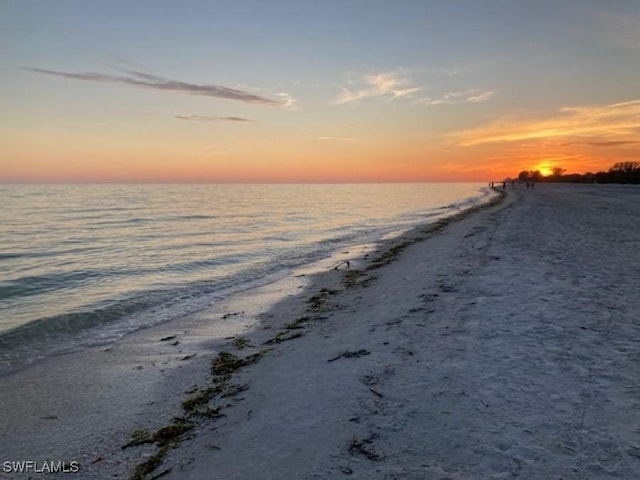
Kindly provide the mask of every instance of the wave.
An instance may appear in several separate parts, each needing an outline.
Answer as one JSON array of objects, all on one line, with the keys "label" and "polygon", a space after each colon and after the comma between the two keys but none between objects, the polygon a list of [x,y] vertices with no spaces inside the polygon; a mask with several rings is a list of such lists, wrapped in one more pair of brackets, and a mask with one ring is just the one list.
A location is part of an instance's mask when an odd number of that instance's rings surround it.
[{"label": "wave", "polygon": [[36,275],[26,276],[10,280],[6,280],[0,283],[0,300],[5,300],[17,297],[27,297],[33,295],[69,288],[74,284],[84,283],[87,279],[104,275],[104,272],[97,270],[78,270],[80,271],[57,272],[41,275]]},{"label": "wave", "polygon": [[[187,200],[181,207],[180,196],[166,197],[163,187],[119,196],[106,187],[97,193],[74,188],[79,195],[105,195],[100,207],[89,208],[46,202],[46,213],[37,208],[38,198],[16,196],[13,205],[2,213],[11,225],[24,225],[21,232],[16,226],[11,241],[0,239],[0,260],[8,273],[0,284],[0,306],[5,314],[4,332],[0,333],[0,363],[15,364],[25,360],[92,344],[107,343],[138,329],[175,319],[209,306],[220,298],[281,278],[296,268],[328,257],[339,249],[359,244],[371,244],[423,222],[430,222],[486,200],[491,193],[474,186],[465,186],[452,193],[450,187],[359,186],[351,188],[340,186],[312,186],[301,189],[295,186],[243,187],[224,187],[207,199],[212,190],[189,186],[175,187]],[[394,203],[397,195],[404,195],[403,202]],[[229,201],[219,202],[222,190]],[[36,206],[24,210],[30,199]]]}]

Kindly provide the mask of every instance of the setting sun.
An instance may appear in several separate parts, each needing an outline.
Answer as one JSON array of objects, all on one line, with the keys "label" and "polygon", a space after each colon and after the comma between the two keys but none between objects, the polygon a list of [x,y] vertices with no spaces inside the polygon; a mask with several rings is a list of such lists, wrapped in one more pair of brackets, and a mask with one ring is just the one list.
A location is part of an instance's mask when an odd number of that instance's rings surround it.
[{"label": "setting sun", "polygon": [[547,177],[552,175],[553,174],[553,170],[552,170],[554,166],[549,163],[545,162],[539,164],[534,167],[533,166],[533,171],[538,171],[540,172],[542,176]]}]

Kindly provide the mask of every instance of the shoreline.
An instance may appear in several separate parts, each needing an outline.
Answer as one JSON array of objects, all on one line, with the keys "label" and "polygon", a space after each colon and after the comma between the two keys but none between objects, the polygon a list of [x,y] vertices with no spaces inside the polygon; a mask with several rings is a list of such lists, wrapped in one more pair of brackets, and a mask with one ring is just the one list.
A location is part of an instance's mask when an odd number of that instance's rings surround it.
[{"label": "shoreline", "polygon": [[[84,479],[116,475],[128,478],[134,466],[153,453],[148,447],[122,449],[135,430],[155,431],[164,427],[176,415],[181,415],[181,403],[198,388],[207,383],[211,359],[217,352],[225,350],[232,339],[263,336],[266,342],[272,331],[283,328],[287,322],[276,318],[269,312],[281,304],[291,304],[306,310],[311,291],[331,290],[341,284],[345,272],[344,259],[348,259],[353,267],[358,266],[377,251],[399,243],[424,228],[430,229],[476,210],[486,208],[484,204],[432,223],[417,226],[402,234],[380,242],[372,252],[367,245],[355,246],[348,252],[341,252],[300,270],[301,274],[269,285],[237,294],[201,312],[132,333],[114,344],[91,347],[82,351],[62,354],[23,367],[2,377],[3,392],[0,396],[0,420],[4,428],[0,433],[1,461],[35,460],[41,462],[52,459],[68,463],[79,462]],[[0,478],[25,478],[4,472],[0,472]],[[213,320],[215,327],[208,331],[205,325]],[[334,263],[339,267],[334,270],[327,266]]]},{"label": "shoreline", "polygon": [[[535,191],[507,190],[507,199],[496,205],[463,212],[458,219],[420,227],[387,242],[355,269],[325,271],[309,277],[311,285],[271,306],[264,303],[254,328],[215,342],[204,338],[171,346],[169,342],[188,337],[187,327],[167,326],[142,342],[131,341],[118,348],[131,363],[108,367],[124,376],[139,375],[137,388],[148,385],[147,397],[125,400],[140,407],[123,413],[107,430],[113,435],[106,442],[95,432],[76,439],[63,418],[37,418],[42,434],[50,424],[58,438],[71,439],[55,452],[68,461],[80,460],[83,478],[130,477],[133,467],[155,457],[157,466],[146,478],[188,479],[307,478],[512,478],[628,478],[640,464],[640,433],[632,428],[638,424],[640,358],[634,354],[640,344],[640,327],[633,317],[640,290],[633,260],[639,260],[640,230],[628,226],[639,208],[619,197],[638,191],[538,186]],[[114,417],[128,391],[111,391],[98,407],[84,413],[89,428]],[[226,306],[229,321],[244,325],[242,299]],[[151,441],[123,449],[134,431]],[[30,444],[21,452],[11,443],[16,459],[28,459]],[[172,436],[163,440],[154,435],[172,425]],[[9,429],[0,439],[4,443],[20,437]],[[89,452],[81,446],[101,441],[100,448]],[[189,399],[201,412],[183,408]],[[69,458],[74,449],[84,452],[82,458]],[[176,368],[160,371],[167,360]],[[40,436],[43,449],[53,441]],[[104,391],[84,392],[95,399]],[[218,418],[201,417],[202,410]],[[29,393],[37,399],[37,387]]]},{"label": "shoreline", "polygon": [[[141,443],[155,443],[156,448],[146,448],[146,454],[136,466],[132,478],[154,478],[172,474],[174,467],[185,463],[185,453],[180,451],[180,444],[193,436],[191,431],[217,430],[220,424],[233,425],[243,421],[238,411],[245,413],[247,421],[252,415],[252,409],[241,409],[246,392],[251,395],[250,382],[242,383],[244,369],[276,355],[282,354],[279,348],[315,332],[336,313],[348,310],[338,303],[341,296],[354,296],[359,291],[367,288],[383,274],[378,272],[398,259],[404,250],[438,235],[442,230],[475,214],[499,207],[507,197],[507,191],[495,189],[495,195],[488,201],[431,223],[419,225],[399,235],[379,242],[377,247],[363,256],[349,257],[349,264],[342,260],[331,270],[314,268],[308,283],[300,293],[285,296],[278,302],[257,317],[257,326],[243,335],[226,338],[225,344],[211,361],[209,380],[203,384],[192,386],[182,404],[185,415],[174,417],[172,421],[155,432],[144,429],[145,440]],[[363,350],[343,352],[327,362],[369,354]],[[175,430],[176,435],[166,442],[156,440],[157,434],[165,430]],[[204,450],[219,450],[215,443],[204,443]],[[173,447],[177,450],[171,466],[164,465],[173,454]],[[196,443],[202,449],[204,440],[195,433]],[[176,478],[181,478],[183,473],[178,473]],[[352,252],[342,252],[344,256]]]},{"label": "shoreline", "polygon": [[[71,197],[51,209],[37,203],[53,193],[45,186],[9,194],[11,210],[6,219],[13,227],[3,246],[9,253],[2,258],[8,277],[0,287],[0,296],[7,300],[4,317],[0,321],[0,375],[50,355],[58,355],[116,341],[131,332],[190,315],[234,294],[269,284],[305,265],[322,259],[341,246],[350,246],[356,242],[373,243],[430,217],[454,211],[460,203],[485,201],[489,191],[480,184],[455,184],[449,188],[441,184],[337,186],[302,187],[293,185],[222,188],[218,186],[167,188],[132,186],[116,195],[109,189],[98,192],[85,188],[67,192]],[[114,197],[122,197],[107,221],[99,220],[105,211],[91,207],[83,214],[73,210],[72,194],[93,200],[93,206],[111,202]],[[48,239],[46,247],[36,241],[30,246],[29,229]],[[243,199],[266,197],[251,208]],[[134,206],[140,218],[126,219]],[[65,250],[66,241],[75,243],[79,249]],[[238,217],[234,221],[226,216],[231,212]],[[51,221],[60,215],[60,224]],[[163,233],[158,239],[151,232]]]},{"label": "shoreline", "polygon": [[[404,251],[444,235],[447,228],[452,228],[468,219],[486,216],[511,206],[515,199],[504,190],[494,189],[496,195],[486,203],[472,207],[432,223],[420,225],[396,237],[384,241],[373,251],[365,255],[356,269],[325,271],[319,271],[313,274],[311,282],[301,293],[284,298],[259,318],[260,326],[248,335],[251,348],[247,354],[230,339],[222,353],[250,360],[236,371],[231,379],[224,380],[232,387],[241,387],[237,395],[224,395],[225,401],[220,403],[219,399],[213,398],[207,404],[222,406],[224,413],[219,419],[204,422],[204,430],[217,431],[221,429],[224,435],[234,431],[236,426],[252,418],[254,409],[244,404],[247,396],[252,395],[251,380],[266,374],[264,364],[276,357],[287,356],[291,348],[296,349],[296,342],[310,336],[329,338],[340,334],[340,326],[331,325],[334,315],[349,316],[361,309],[359,292],[365,292],[385,276],[385,269],[402,258]],[[169,452],[167,462],[149,474],[170,478],[207,478],[213,473],[197,471],[189,473],[188,467],[198,455],[195,450],[200,450],[200,455],[224,449],[199,432],[193,437],[185,435],[185,445],[178,446],[175,452]],[[334,356],[326,359],[327,364],[344,359],[357,358],[370,355],[371,351],[355,348],[351,350],[336,351]],[[219,478],[257,478],[250,475],[267,474],[259,468],[254,466],[253,473],[229,472]],[[367,457],[378,456],[366,449],[367,439],[360,443],[354,438],[350,448]],[[265,475],[260,478],[288,478],[293,472],[278,472],[273,476]],[[264,400],[268,400],[274,391],[257,393]],[[368,389],[374,397],[382,399],[384,396],[372,388]],[[340,473],[349,475],[353,473],[349,467],[340,467]],[[251,463],[250,448],[244,452],[246,462]],[[244,462],[233,459],[230,463],[235,468]],[[276,430],[270,433],[262,431],[266,438],[278,434]],[[342,303],[345,298],[356,301],[349,305]],[[237,444],[234,453],[240,453],[241,446]],[[260,358],[254,363],[252,357],[256,355]],[[270,426],[277,430],[276,421]],[[196,424],[196,428],[202,429],[203,425]],[[298,370],[298,364],[290,369]],[[285,351],[275,349],[281,346]],[[217,385],[215,377],[212,385]]]},{"label": "shoreline", "polygon": [[[551,187],[529,192],[514,190],[503,203],[451,223],[424,241],[398,243],[401,254],[374,271],[375,280],[360,278],[367,286],[331,292],[327,285],[314,285],[322,303],[306,335],[280,343],[278,348],[234,374],[233,384],[244,387],[225,401],[225,415],[172,450],[157,471],[170,479],[371,478],[400,479],[435,478],[631,478],[640,464],[640,438],[638,410],[640,326],[635,321],[632,291],[640,295],[640,286],[629,259],[638,259],[639,230],[627,228],[639,209],[610,191]],[[290,321],[306,311],[301,303],[281,302],[270,313]],[[617,254],[603,258],[612,236],[619,235]],[[388,244],[391,257],[399,252]],[[275,338],[270,330],[261,338]]]}]

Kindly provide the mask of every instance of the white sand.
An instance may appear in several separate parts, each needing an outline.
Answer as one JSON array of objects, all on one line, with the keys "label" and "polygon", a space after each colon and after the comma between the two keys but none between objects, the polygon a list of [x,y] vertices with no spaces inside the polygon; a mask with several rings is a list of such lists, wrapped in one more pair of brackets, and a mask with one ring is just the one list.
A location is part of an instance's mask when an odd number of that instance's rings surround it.
[{"label": "white sand", "polygon": [[[242,356],[258,351],[258,345],[282,331],[282,326],[306,314],[302,337],[277,344],[264,358],[237,373],[231,381],[250,388],[229,398],[212,400],[212,405],[223,406],[224,418],[203,422],[167,457],[154,474],[166,472],[165,479],[313,479],[336,478],[381,479],[640,479],[640,317],[635,312],[640,296],[640,190],[634,187],[539,185],[533,190],[514,190],[501,205],[476,213],[407,248],[397,260],[368,274],[373,280],[364,288],[344,288],[336,271],[317,278],[312,292],[282,302],[262,318],[263,325],[248,336],[256,347],[239,350],[228,344],[226,349]],[[169,385],[161,383],[154,403],[141,406],[139,425],[130,425],[131,414],[121,410],[128,423],[110,431],[117,436],[100,449],[89,431],[81,432],[87,440],[83,460],[97,454],[103,459],[93,464],[83,463],[83,478],[123,477],[134,461],[155,451],[152,447],[115,448],[126,443],[126,428],[154,425],[148,415],[156,411],[156,425],[170,421],[170,411],[180,414],[179,397],[190,382],[202,382],[209,358],[201,350],[181,377],[171,374],[177,394],[168,395]],[[14,423],[11,438],[0,436],[0,444],[14,453],[26,451],[35,434],[20,433]],[[323,287],[333,288],[319,311],[309,312],[308,298]],[[118,414],[105,406],[103,422]],[[3,410],[14,397],[0,397]],[[50,431],[52,443],[59,433]]]},{"label": "white sand", "polygon": [[[312,328],[304,338],[281,344],[275,352],[240,375],[251,387],[228,417],[183,446],[176,456],[189,463],[174,469],[168,478],[263,479],[301,478],[460,479],[528,478],[533,479],[638,478],[640,469],[640,317],[632,312],[640,299],[640,206],[638,189],[607,187],[543,186],[513,194],[503,206],[451,225],[446,232],[411,247],[398,261],[389,265],[369,288],[342,292],[329,300],[330,318]],[[326,362],[342,352],[364,349],[372,352],[365,356]],[[378,461],[351,447],[355,440]]]}]

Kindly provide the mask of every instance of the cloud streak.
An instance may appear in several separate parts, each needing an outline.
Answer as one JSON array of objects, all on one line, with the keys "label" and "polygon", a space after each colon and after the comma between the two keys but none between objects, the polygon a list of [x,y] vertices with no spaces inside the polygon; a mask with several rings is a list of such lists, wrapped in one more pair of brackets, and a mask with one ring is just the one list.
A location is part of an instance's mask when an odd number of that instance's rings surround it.
[{"label": "cloud streak", "polygon": [[560,145],[562,147],[568,147],[576,145],[586,145],[594,147],[603,148],[610,148],[623,147],[629,145],[633,145],[640,144],[640,141],[632,140],[613,140],[611,141],[583,141],[567,142]]},{"label": "cloud streak", "polygon": [[350,137],[342,137],[324,136],[320,136],[315,138],[318,140],[323,141],[329,141],[348,142],[352,142],[356,141],[356,138]]},{"label": "cloud streak", "polygon": [[174,118],[181,120],[201,122],[217,122],[221,121],[232,122],[240,122],[238,123],[247,122],[252,122],[255,120],[247,118],[234,116],[225,116],[221,117],[213,116],[189,115],[188,116],[182,115],[174,115]]},{"label": "cloud streak", "polygon": [[297,101],[294,97],[287,93],[277,93],[279,94],[275,95],[281,99],[280,101],[284,109],[292,111],[297,110]]},{"label": "cloud streak", "polygon": [[437,98],[426,98],[421,101],[424,105],[429,106],[445,104],[470,103],[480,103],[489,100],[496,93],[493,91],[474,89],[469,89],[469,90],[458,92],[453,92],[445,94]]},{"label": "cloud streak", "polygon": [[396,72],[381,73],[366,75],[363,81],[359,87],[353,88],[340,87],[342,91],[333,103],[336,105],[340,105],[357,102],[363,100],[380,98],[393,99],[406,97],[422,89],[410,85],[409,81],[404,78]]},{"label": "cloud streak", "polygon": [[640,143],[640,141],[602,141],[600,142],[587,142],[588,145],[602,148],[621,147],[619,146],[634,145]]},{"label": "cloud streak", "polygon": [[526,120],[504,120],[493,122],[483,126],[453,133],[449,135],[461,146],[471,146],[481,144],[503,142],[511,142],[581,136],[601,137],[598,143],[626,140],[619,138],[640,133],[640,100],[634,100],[626,102],[604,105],[591,105],[575,107],[567,107],[560,109],[555,117],[546,119]]},{"label": "cloud streak", "polygon": [[121,84],[158,91],[202,96],[239,101],[247,103],[274,106],[286,106],[286,102],[275,100],[240,90],[212,84],[195,84],[178,81],[139,71],[133,70],[120,69],[125,75],[112,75],[92,72],[78,73],[63,72],[32,67],[23,67],[26,70],[41,74],[82,81]]}]

